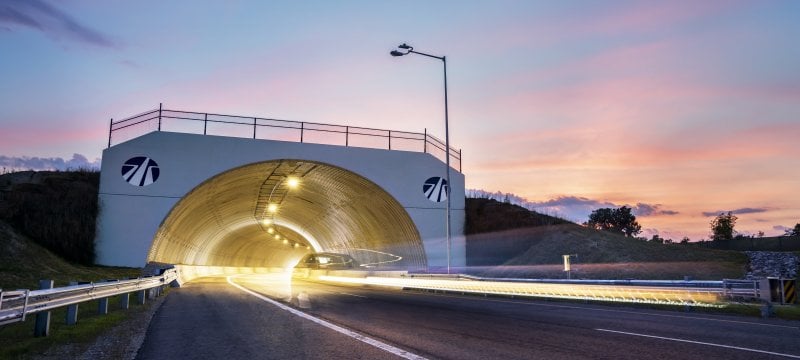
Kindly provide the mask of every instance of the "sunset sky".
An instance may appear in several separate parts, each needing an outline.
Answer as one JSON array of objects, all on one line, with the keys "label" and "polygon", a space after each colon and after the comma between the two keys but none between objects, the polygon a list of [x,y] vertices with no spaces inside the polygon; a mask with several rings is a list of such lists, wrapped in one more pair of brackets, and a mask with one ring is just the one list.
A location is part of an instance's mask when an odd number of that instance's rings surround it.
[{"label": "sunset sky", "polygon": [[800,1],[270,1],[130,1],[9,1],[0,2],[0,167],[42,168],[96,163],[106,145],[109,118],[119,119],[159,107],[159,102],[172,109],[276,118],[433,133],[445,137],[441,62],[419,56],[392,58],[388,52],[405,41],[420,51],[447,56],[451,144],[462,149],[467,188],[517,194],[542,211],[584,222],[592,208],[632,205],[647,236],[708,238],[710,220],[721,211],[737,212],[739,232],[777,235],[800,220]]}]

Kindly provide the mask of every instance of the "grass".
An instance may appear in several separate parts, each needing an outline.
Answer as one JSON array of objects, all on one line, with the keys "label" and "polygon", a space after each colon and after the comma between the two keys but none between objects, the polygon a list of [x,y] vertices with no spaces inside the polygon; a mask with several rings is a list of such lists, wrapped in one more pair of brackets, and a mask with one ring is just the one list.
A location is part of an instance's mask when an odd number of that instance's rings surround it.
[{"label": "grass", "polygon": [[66,308],[61,308],[51,311],[50,330],[50,335],[46,337],[33,337],[35,315],[28,317],[25,322],[16,323],[0,327],[0,359],[26,359],[41,354],[57,345],[70,344],[84,351],[100,335],[129,318],[147,311],[151,305],[148,301],[145,305],[137,305],[132,294],[129,310],[119,310],[119,297],[113,297],[109,299],[109,313],[105,315],[97,314],[98,301],[90,301],[79,305],[78,323],[74,325],[66,325]]},{"label": "grass", "polygon": [[[66,286],[71,281],[97,281],[107,279],[136,278],[142,273],[140,268],[129,268],[78,265],[64,260],[18,233],[11,226],[0,220],[0,288],[8,290],[13,289],[38,289],[39,279],[53,279],[55,287]],[[109,313],[105,315],[97,315],[98,300],[79,304],[78,324],[74,326],[65,325],[66,308],[61,308],[51,311],[50,336],[37,338],[33,336],[35,316],[30,316],[23,322],[0,326],[0,359],[23,359],[43,352],[55,345],[71,344],[78,347],[86,347],[98,336],[114,326],[135,315],[145,311],[150,305],[135,305],[135,298],[131,296],[131,305],[128,311],[119,310],[119,296],[109,298]]]},{"label": "grass", "polygon": [[[683,279],[685,275],[695,279],[719,280],[725,278],[740,278],[744,276],[748,257],[740,252],[709,249],[679,244],[663,244],[631,238],[608,232],[595,230],[537,213],[512,205],[484,199],[467,199],[467,253],[468,265],[476,275],[495,277],[566,278],[561,266],[563,254],[577,254],[577,258],[573,258],[573,277],[593,279]],[[522,219],[517,222],[509,222],[504,219]],[[475,216],[483,217],[478,222]],[[492,226],[496,219],[498,226]]]}]

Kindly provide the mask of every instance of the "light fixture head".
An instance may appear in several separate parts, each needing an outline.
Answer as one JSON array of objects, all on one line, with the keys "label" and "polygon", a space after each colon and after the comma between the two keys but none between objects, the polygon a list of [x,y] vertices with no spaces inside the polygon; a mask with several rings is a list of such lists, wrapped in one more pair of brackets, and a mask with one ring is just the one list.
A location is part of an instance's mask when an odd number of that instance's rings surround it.
[{"label": "light fixture head", "polygon": [[271,225],[272,223],[272,219],[266,218],[268,219],[265,219],[261,222],[265,225]]},{"label": "light fixture head", "polygon": [[287,185],[290,189],[295,189],[299,186],[300,182],[300,180],[296,177],[287,177],[286,181]]},{"label": "light fixture head", "polygon": [[278,240],[280,239],[280,235],[279,234],[275,234],[274,237],[277,241]]},{"label": "light fixture head", "polygon": [[393,50],[389,53],[393,56],[397,57],[406,55],[406,53],[403,53],[396,50]]},{"label": "light fixture head", "polygon": [[410,46],[405,43],[402,44],[397,47],[401,49],[407,49],[409,50],[414,48]]},{"label": "light fixture head", "polygon": [[278,208],[278,204],[272,203],[268,205],[267,210],[268,212],[273,213],[277,212]]},{"label": "light fixture head", "polygon": [[267,231],[269,234],[273,234],[274,233],[274,229],[270,227],[270,228],[267,229]]},{"label": "light fixture head", "polygon": [[283,242],[283,244],[288,244],[288,240],[286,239],[284,239]]}]

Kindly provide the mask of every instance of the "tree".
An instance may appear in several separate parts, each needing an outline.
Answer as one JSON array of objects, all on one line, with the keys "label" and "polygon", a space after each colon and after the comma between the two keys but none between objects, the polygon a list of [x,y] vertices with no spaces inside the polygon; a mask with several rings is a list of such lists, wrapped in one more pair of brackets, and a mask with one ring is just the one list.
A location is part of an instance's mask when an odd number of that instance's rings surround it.
[{"label": "tree", "polygon": [[634,237],[641,232],[641,225],[636,221],[636,217],[632,213],[630,207],[623,206],[617,209],[603,208],[595,210],[589,215],[589,220],[584,225],[595,229],[613,232],[620,233],[628,237]]},{"label": "tree", "polygon": [[710,223],[712,233],[711,238],[714,241],[727,241],[733,239],[736,232],[734,229],[738,217],[732,214],[732,212],[728,212],[727,214],[721,213],[713,220]]},{"label": "tree", "polygon": [[688,244],[690,242],[690,238],[688,236],[684,236],[680,242],[680,244]]},{"label": "tree", "polygon": [[800,223],[797,224],[793,227],[795,228],[785,230],[785,236],[800,236]]}]

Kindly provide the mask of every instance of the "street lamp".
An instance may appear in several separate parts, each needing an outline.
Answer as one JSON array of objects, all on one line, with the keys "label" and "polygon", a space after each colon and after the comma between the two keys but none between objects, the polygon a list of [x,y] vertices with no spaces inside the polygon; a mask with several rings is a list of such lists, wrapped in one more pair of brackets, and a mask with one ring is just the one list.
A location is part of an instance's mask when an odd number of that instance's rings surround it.
[{"label": "street lamp", "polygon": [[448,108],[447,87],[446,56],[441,57],[412,50],[414,48],[404,43],[397,48],[406,51],[391,50],[390,55],[397,57],[404,56],[413,53],[440,60],[443,62],[444,76],[444,90],[445,112],[445,129],[446,181],[446,219],[445,219],[447,250],[447,273],[450,274],[451,270],[451,258],[450,254],[451,246],[450,211],[451,207],[450,198],[450,157],[449,134]]}]

